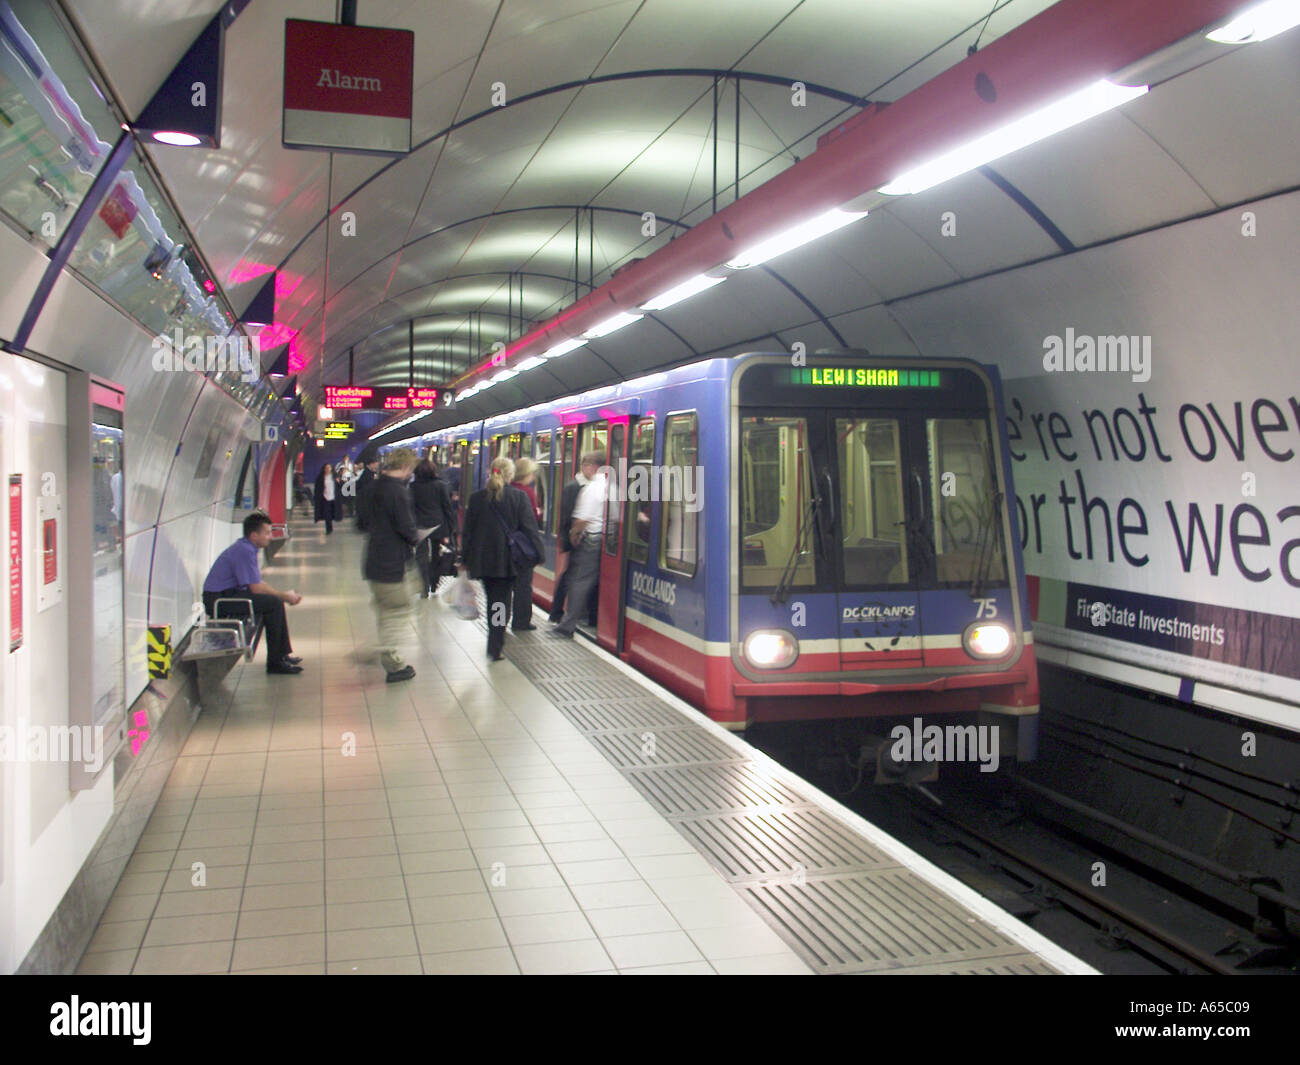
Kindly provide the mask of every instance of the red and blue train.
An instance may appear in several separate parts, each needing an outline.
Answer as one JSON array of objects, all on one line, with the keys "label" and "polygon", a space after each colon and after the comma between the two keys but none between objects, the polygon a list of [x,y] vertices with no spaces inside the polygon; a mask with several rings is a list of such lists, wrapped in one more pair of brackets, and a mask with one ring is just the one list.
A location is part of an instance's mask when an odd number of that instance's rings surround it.
[{"label": "red and blue train", "polygon": [[565,555],[556,551],[560,493],[586,451],[603,451],[609,466],[596,642],[733,730],[766,721],[989,713],[1018,736],[1022,757],[1032,751],[1039,695],[1020,540],[1012,526],[1013,489],[1000,383],[996,368],[961,359],[752,353],[700,362],[491,418],[430,432],[417,440],[466,499],[497,455],[534,457],[546,555],[534,572],[534,599],[548,608]]}]

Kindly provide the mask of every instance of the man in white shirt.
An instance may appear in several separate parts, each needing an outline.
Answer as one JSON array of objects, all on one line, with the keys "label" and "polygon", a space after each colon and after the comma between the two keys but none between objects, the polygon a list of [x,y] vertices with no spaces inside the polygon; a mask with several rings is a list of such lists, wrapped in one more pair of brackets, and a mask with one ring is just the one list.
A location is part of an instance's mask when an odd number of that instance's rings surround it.
[{"label": "man in white shirt", "polygon": [[569,574],[565,615],[554,631],[567,638],[572,638],[580,618],[586,614],[589,598],[598,582],[606,489],[606,477],[601,471],[605,458],[604,451],[590,451],[581,456],[580,469],[588,483],[582,486],[574,507],[570,531],[572,550],[568,568]]}]

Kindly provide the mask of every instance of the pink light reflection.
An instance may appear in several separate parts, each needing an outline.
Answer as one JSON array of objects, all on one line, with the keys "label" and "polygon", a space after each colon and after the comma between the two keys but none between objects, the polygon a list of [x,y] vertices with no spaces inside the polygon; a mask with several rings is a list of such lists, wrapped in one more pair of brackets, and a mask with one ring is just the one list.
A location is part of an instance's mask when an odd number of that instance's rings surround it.
[{"label": "pink light reflection", "polygon": [[296,335],[296,331],[284,323],[277,322],[266,325],[259,335],[259,344],[263,350],[268,350],[289,341]]},{"label": "pink light reflection", "polygon": [[243,260],[235,265],[231,270],[228,276],[228,284],[235,285],[246,283],[273,271],[275,267]]}]

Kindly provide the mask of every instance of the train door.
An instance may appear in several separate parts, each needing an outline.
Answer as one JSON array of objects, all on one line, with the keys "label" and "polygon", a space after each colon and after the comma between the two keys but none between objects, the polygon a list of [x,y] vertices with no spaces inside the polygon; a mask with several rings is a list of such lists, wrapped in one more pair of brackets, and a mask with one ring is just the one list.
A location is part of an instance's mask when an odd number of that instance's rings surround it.
[{"label": "train door", "polygon": [[918,452],[917,427],[912,418],[900,418],[888,412],[828,411],[825,416],[826,454],[819,466],[817,492],[833,511],[825,517],[831,568],[836,575],[838,631],[841,669],[847,671],[921,665],[922,654],[919,582],[927,555],[921,531],[925,520],[926,489],[913,457]]},{"label": "train door", "polygon": [[619,475],[626,452],[625,444],[628,425],[616,422],[610,429],[607,463],[615,482],[608,486],[605,505],[600,574],[598,589],[598,613],[597,638],[600,645],[617,652],[622,646],[622,633],[625,557],[622,516],[623,484],[619,483]]}]

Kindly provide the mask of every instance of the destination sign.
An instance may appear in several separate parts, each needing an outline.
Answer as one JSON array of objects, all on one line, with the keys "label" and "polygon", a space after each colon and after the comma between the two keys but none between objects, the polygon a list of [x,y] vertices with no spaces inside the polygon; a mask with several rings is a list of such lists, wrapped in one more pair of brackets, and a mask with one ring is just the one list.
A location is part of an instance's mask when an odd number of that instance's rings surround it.
[{"label": "destination sign", "polygon": [[432,410],[436,408],[438,390],[431,388],[396,387],[336,386],[324,386],[324,406],[331,410],[393,411],[425,409]]},{"label": "destination sign", "polygon": [[351,435],[355,430],[354,423],[348,422],[331,421],[326,424],[325,429],[327,433],[340,433],[344,435]]},{"label": "destination sign", "polygon": [[892,388],[941,387],[941,372],[934,370],[913,370],[898,368],[832,367],[807,367],[786,370],[783,383],[800,386],[816,386],[870,388]]}]

